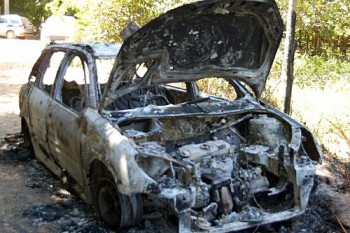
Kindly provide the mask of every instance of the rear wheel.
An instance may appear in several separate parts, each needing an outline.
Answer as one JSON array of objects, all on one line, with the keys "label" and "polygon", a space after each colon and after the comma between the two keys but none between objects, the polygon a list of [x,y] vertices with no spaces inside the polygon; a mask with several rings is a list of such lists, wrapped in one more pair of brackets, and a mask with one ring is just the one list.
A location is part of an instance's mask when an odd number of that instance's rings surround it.
[{"label": "rear wheel", "polygon": [[16,37],[14,32],[12,31],[8,31],[6,34],[7,39],[15,39]]},{"label": "rear wheel", "polygon": [[119,192],[117,187],[111,177],[101,177],[95,186],[94,197],[94,202],[97,214],[100,218],[107,226],[119,229],[123,227],[126,227],[137,224],[141,221],[142,213],[142,202],[141,198],[139,194],[135,194],[130,196],[125,195]]}]

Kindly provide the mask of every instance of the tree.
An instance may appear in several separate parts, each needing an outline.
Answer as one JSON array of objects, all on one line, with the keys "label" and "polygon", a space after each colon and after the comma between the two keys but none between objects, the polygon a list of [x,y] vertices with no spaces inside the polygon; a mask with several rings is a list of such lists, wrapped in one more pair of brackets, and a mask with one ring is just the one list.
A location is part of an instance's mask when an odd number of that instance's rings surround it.
[{"label": "tree", "polygon": [[294,79],[293,72],[293,68],[295,48],[295,24],[296,14],[294,10],[295,3],[294,0],[289,0],[288,12],[287,17],[287,23],[285,43],[284,52],[284,56],[282,68],[282,78],[283,80],[287,80],[285,101],[284,108],[284,112],[288,114],[290,113],[291,100],[292,92],[292,88]]},{"label": "tree", "polygon": [[[298,51],[312,55],[335,56],[346,59],[348,52],[349,54],[350,40],[350,7],[349,0],[300,0],[295,4],[296,20],[296,38],[298,42]],[[288,0],[276,0],[283,13],[288,11]]]},{"label": "tree", "polygon": [[40,29],[40,25],[43,21],[48,15],[48,13],[45,7],[48,2],[50,2],[50,0],[29,0],[25,1],[21,0],[11,0],[10,3],[10,12],[13,14],[18,14],[22,16],[26,17],[31,20],[36,29]]},{"label": "tree", "polygon": [[53,0],[46,6],[52,14],[59,15],[63,15],[69,13],[77,18],[78,26],[78,36],[80,40],[89,41],[121,41],[119,34],[129,23],[131,21],[135,21],[142,26],[163,12],[171,8],[177,4],[181,4],[187,0],[167,1],[169,0],[139,0],[136,5],[134,0],[67,0],[63,1],[59,0]]}]

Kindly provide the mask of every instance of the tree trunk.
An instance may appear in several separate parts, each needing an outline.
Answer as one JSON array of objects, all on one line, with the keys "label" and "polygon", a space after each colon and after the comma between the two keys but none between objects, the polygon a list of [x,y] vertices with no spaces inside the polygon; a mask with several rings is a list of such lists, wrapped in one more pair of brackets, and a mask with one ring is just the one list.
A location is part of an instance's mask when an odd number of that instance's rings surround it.
[{"label": "tree trunk", "polygon": [[287,25],[285,42],[284,55],[282,70],[282,79],[286,79],[287,81],[286,87],[286,91],[284,107],[284,112],[290,115],[291,105],[292,87],[294,79],[293,73],[294,63],[295,43],[295,28],[296,14],[294,10],[294,0],[289,0],[289,3],[287,19]]},{"label": "tree trunk", "polygon": [[4,14],[8,14],[11,12],[9,10],[10,8],[9,4],[9,0],[4,0]]}]

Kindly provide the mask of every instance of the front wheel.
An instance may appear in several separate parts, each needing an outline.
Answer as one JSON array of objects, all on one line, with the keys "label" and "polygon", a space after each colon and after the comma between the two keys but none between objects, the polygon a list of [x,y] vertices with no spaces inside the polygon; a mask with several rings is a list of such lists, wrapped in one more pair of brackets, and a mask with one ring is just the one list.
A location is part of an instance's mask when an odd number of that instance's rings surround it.
[{"label": "front wheel", "polygon": [[111,178],[104,177],[98,180],[94,196],[94,200],[96,211],[101,220],[108,226],[118,229],[129,226],[134,225],[140,222],[142,217],[142,202],[141,198],[139,194],[134,194],[130,196],[125,195],[119,192],[117,187]]}]

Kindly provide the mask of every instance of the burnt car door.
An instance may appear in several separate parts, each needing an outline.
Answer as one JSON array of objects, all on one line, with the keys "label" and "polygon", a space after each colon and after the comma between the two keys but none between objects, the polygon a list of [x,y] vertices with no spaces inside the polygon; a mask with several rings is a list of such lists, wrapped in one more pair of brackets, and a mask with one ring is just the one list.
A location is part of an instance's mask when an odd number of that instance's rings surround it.
[{"label": "burnt car door", "polygon": [[49,105],[51,101],[51,97],[55,79],[58,72],[60,66],[66,54],[65,52],[61,51],[54,52],[48,51],[42,55],[43,59],[40,59],[41,63],[36,65],[38,69],[33,70],[38,74],[34,75],[32,71],[31,76],[39,76],[36,85],[32,86],[29,96],[30,109],[29,114],[31,129],[36,142],[39,145],[40,149],[44,156],[37,152],[37,155],[42,162],[46,163],[52,159],[50,151],[47,140],[47,124],[46,126],[47,110]]},{"label": "burnt car door", "polygon": [[53,100],[48,107],[48,116],[47,120],[49,144],[51,152],[61,168],[68,174],[61,174],[63,175],[67,175],[75,180],[78,184],[82,184],[83,180],[83,175],[81,167],[80,146],[81,133],[80,126],[80,116],[86,104],[89,81],[90,76],[85,56],[77,52],[71,52],[67,57],[60,68],[60,71],[55,83],[55,88],[53,96]]}]

